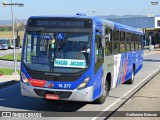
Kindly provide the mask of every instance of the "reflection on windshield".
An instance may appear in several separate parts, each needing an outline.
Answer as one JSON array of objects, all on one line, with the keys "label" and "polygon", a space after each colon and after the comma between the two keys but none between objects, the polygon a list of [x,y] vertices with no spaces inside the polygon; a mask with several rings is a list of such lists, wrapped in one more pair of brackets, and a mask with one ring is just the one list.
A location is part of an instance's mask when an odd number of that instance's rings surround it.
[{"label": "reflection on windshield", "polygon": [[33,70],[39,71],[52,72],[68,72],[72,73],[74,72],[78,72],[88,67],[90,63],[90,54],[91,50],[90,45],[90,41],[91,37],[90,34],[74,33],[47,33],[31,32],[26,35],[25,47],[24,52],[24,62],[26,66]]}]

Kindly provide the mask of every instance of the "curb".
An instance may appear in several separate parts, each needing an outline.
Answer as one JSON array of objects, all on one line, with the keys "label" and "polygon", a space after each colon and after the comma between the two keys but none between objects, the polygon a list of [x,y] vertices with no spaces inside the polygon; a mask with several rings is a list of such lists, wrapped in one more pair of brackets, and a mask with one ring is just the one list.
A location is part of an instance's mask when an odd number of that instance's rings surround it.
[{"label": "curb", "polygon": [[[136,90],[132,92],[134,93],[127,93],[129,94],[124,96],[128,96],[127,99],[124,99],[126,100],[119,105],[117,106],[119,107],[114,108],[113,112],[109,113],[106,117],[105,115],[105,119],[107,119],[111,117],[113,116],[111,115],[114,115],[119,109],[120,108],[127,102],[140,90],[149,82],[153,79],[151,78],[154,78],[159,72],[160,74],[160,67],[155,71],[154,72],[154,73],[149,76],[150,77],[145,78],[145,80],[136,87],[138,88],[135,87],[134,89]],[[108,109],[105,109],[101,112],[95,117],[94,117],[90,120],[95,120],[100,117],[102,117],[102,116],[106,110],[107,112],[107,110],[111,108],[106,108]]]},{"label": "curb", "polygon": [[[2,59],[0,57],[0,60],[5,61],[13,61],[14,63],[14,60],[10,60]],[[18,60],[17,60],[17,62],[22,62]]]},{"label": "curb", "polygon": [[11,75],[5,75],[1,74],[0,79],[0,89],[7,87],[8,87],[17,83],[20,81],[20,76],[18,75],[13,76]]},{"label": "curb", "polygon": [[115,112],[119,110],[119,108],[120,108],[127,102],[140,90],[147,84],[159,73],[160,73],[160,66],[152,75],[147,78],[146,79],[146,80],[142,82],[140,86],[137,87],[137,89],[135,89],[135,91],[130,95],[129,96],[126,100],[119,105],[115,110],[106,117],[108,120],[109,117],[113,117],[112,116]]}]

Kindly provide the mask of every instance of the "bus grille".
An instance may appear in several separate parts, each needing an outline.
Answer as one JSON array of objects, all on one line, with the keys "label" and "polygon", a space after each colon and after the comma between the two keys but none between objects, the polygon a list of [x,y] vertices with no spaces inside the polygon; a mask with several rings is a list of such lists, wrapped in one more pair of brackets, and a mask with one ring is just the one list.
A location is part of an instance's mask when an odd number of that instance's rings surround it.
[{"label": "bus grille", "polygon": [[46,94],[53,94],[58,95],[60,99],[67,99],[71,96],[72,92],[58,91],[53,91],[55,92],[51,91],[43,90],[38,89],[34,89],[35,93],[40,96],[43,97],[45,97]]},{"label": "bus grille", "polygon": [[38,74],[37,76],[37,74],[29,73],[32,78],[37,79],[47,80],[50,81],[48,80],[57,81],[63,81],[67,82],[76,81],[79,77],[80,76],[72,77],[73,76],[67,77],[68,76],[61,77],[63,76],[58,77],[46,75],[42,75]]}]

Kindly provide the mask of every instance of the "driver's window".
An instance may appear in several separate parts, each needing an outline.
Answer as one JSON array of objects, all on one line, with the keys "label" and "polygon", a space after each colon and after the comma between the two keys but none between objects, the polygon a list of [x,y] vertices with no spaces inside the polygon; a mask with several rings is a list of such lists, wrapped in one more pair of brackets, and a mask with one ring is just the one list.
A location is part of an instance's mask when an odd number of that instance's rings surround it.
[{"label": "driver's window", "polygon": [[96,38],[96,39],[95,43],[96,41],[95,46],[95,63],[97,63],[99,59],[103,58],[104,56],[104,54],[102,44],[101,37],[97,35]]},{"label": "driver's window", "polygon": [[95,48],[95,64],[94,73],[97,73],[98,70],[103,63],[104,61],[104,48],[102,46],[102,40],[100,36],[98,35],[96,35]]}]

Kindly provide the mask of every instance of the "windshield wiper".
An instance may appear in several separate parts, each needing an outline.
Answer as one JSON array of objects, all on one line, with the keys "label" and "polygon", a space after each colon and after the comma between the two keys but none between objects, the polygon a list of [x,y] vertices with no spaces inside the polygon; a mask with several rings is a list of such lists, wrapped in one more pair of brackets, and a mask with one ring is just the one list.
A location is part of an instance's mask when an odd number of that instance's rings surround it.
[{"label": "windshield wiper", "polygon": [[58,39],[57,47],[57,51],[63,47],[66,43],[68,39],[76,30],[74,29],[73,31],[69,33],[63,41],[61,45],[59,47],[60,41],[60,39]]},{"label": "windshield wiper", "polygon": [[55,58],[57,58],[57,54],[59,49],[60,49],[64,46],[68,39],[76,30],[73,30],[73,31],[69,33],[65,39],[64,38],[63,42],[61,46],[59,46],[60,42],[60,37],[57,41],[59,42],[56,42],[56,47],[57,45],[56,50],[57,51],[55,51],[52,65],[54,66],[50,67],[50,71],[53,72],[55,67],[54,64]]}]

